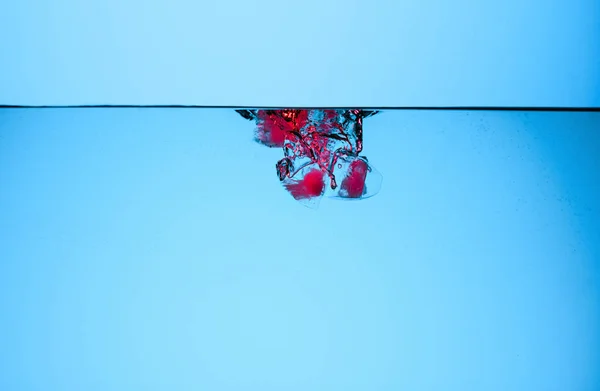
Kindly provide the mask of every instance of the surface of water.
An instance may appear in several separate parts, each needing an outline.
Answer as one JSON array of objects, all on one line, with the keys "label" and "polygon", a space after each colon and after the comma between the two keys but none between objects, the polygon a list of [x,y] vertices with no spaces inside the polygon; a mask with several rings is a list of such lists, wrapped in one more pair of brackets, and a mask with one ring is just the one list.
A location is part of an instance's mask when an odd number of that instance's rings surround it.
[{"label": "surface of water", "polygon": [[324,197],[317,209],[306,208],[283,189],[274,166],[284,151],[254,143],[253,124],[227,109],[2,109],[0,121],[0,389],[7,390],[264,390],[459,390],[592,390],[600,388],[600,112],[386,111],[364,120],[363,153],[384,179],[378,195],[351,203]]}]

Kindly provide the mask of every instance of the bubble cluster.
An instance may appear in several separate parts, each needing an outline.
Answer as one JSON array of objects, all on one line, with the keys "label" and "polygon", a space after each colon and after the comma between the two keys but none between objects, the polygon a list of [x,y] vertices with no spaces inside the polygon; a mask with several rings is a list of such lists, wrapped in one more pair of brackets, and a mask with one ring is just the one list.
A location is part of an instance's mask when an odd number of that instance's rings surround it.
[{"label": "bubble cluster", "polygon": [[378,112],[354,109],[334,110],[316,110],[282,109],[280,110],[235,110],[243,117],[256,123],[255,139],[258,143],[273,148],[282,148],[284,156],[276,165],[278,177],[285,189],[297,200],[308,206],[315,207],[323,196],[340,199],[352,200],[368,198],[378,193],[383,178],[369,163],[366,157],[360,155],[363,148],[363,119]]}]

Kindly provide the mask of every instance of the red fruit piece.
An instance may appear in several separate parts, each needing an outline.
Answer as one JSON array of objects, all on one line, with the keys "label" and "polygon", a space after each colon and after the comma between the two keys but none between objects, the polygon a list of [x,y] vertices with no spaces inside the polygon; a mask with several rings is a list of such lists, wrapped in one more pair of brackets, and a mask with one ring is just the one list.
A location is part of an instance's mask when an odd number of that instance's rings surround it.
[{"label": "red fruit piece", "polygon": [[284,184],[286,188],[296,200],[307,199],[320,196],[323,192],[325,186],[324,179],[324,173],[318,169],[314,169],[305,174],[301,180],[297,181],[293,180]]},{"label": "red fruit piece", "polygon": [[341,188],[342,194],[349,198],[360,198],[364,194],[366,177],[368,170],[368,166],[366,162],[360,159],[357,159],[351,163],[349,168],[349,172],[345,179],[342,181]]},{"label": "red fruit piece", "polygon": [[290,137],[292,131],[296,131],[302,128],[307,122],[307,110],[262,110],[257,113],[258,121],[256,139],[261,143],[270,147],[283,147],[286,139]]}]

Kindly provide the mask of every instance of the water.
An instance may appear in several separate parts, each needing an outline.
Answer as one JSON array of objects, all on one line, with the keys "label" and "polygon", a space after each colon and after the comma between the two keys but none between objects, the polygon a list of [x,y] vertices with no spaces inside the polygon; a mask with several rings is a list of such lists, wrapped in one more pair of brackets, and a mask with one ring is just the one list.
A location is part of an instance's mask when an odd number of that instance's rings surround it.
[{"label": "water", "polygon": [[600,386],[600,112],[461,111],[386,111],[364,119],[361,153],[384,179],[377,194],[346,203],[324,195],[316,208],[305,208],[280,180],[276,164],[287,155],[284,148],[269,148],[256,142],[255,125],[232,110],[216,109],[1,109],[0,118],[0,390],[255,390],[596,390]]}]

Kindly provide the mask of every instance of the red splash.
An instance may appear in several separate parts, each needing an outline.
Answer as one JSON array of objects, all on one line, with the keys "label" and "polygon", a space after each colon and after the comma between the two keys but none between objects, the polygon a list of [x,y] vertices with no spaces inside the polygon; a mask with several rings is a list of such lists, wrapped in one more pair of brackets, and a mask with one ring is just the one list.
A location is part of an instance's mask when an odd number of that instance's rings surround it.
[{"label": "red splash", "polygon": [[365,182],[367,174],[368,168],[367,163],[360,159],[357,159],[350,164],[348,176],[343,180],[341,186],[341,190],[345,193],[346,197],[351,198],[360,198],[364,194],[365,186]]},{"label": "red splash", "polygon": [[[235,110],[244,118],[256,122],[255,139],[258,143],[271,147],[283,147],[284,157],[276,163],[277,174],[282,184],[293,197],[305,204],[312,204],[328,192],[332,198],[361,199],[367,195],[366,177],[371,174],[371,168],[363,157],[359,156],[362,150],[363,119],[379,112],[377,111],[354,109],[325,110],[315,109],[294,109],[254,110]],[[336,176],[342,180],[341,184],[336,180]],[[342,163],[346,166],[342,170]]]},{"label": "red splash", "polygon": [[324,179],[324,173],[318,169],[314,169],[305,174],[304,177],[299,181],[291,181],[285,184],[286,189],[289,191],[296,200],[303,199],[307,199],[320,196],[323,192],[325,186]]}]

